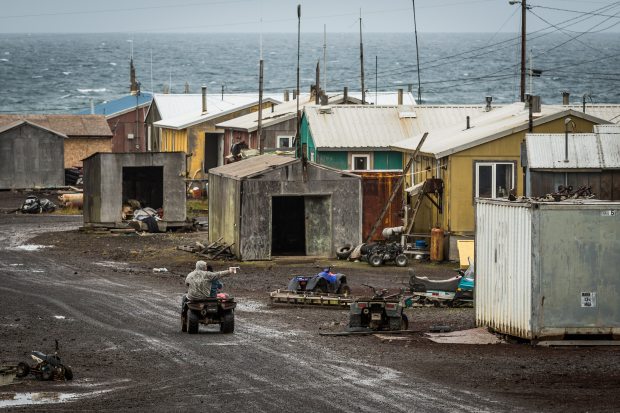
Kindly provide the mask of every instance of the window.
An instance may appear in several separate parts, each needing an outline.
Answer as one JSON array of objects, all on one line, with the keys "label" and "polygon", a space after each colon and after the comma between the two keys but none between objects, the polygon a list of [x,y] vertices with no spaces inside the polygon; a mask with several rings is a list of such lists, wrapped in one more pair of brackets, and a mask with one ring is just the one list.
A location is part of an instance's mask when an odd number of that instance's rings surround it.
[{"label": "window", "polygon": [[475,197],[486,198],[505,198],[509,196],[510,190],[514,188],[514,163],[500,162],[477,162],[476,165]]},{"label": "window", "polygon": [[352,155],[352,170],[368,170],[369,168],[370,160],[370,156],[368,155]]},{"label": "window", "polygon": [[277,147],[280,148],[291,148],[292,146],[293,136],[277,136]]},{"label": "window", "polygon": [[134,139],[134,135],[133,133],[129,133],[127,136],[127,139],[130,140]]}]

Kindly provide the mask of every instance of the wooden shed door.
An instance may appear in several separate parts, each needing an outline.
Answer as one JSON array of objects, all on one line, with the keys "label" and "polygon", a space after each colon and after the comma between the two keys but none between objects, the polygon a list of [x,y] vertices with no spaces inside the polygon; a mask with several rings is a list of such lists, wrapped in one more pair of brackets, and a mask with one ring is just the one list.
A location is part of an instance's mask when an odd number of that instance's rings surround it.
[{"label": "wooden shed door", "polygon": [[328,196],[304,196],[305,210],[306,255],[317,256],[332,256],[331,205],[331,198]]}]

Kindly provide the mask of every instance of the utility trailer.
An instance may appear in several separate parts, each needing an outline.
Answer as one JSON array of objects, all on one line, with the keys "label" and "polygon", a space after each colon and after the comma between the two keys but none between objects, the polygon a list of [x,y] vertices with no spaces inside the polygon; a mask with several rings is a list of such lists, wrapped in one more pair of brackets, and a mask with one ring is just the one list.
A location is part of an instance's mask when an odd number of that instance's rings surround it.
[{"label": "utility trailer", "polygon": [[306,306],[347,309],[349,308],[353,299],[349,296],[345,296],[336,294],[307,292],[299,292],[279,289],[270,293],[270,305],[287,305]]}]

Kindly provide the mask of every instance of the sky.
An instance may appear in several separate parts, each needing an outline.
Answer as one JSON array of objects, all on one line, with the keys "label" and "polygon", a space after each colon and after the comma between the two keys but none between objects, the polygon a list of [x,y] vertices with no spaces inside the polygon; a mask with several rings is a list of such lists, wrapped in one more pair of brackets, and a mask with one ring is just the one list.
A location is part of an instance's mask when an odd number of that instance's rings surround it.
[{"label": "sky", "polygon": [[[192,32],[247,33],[297,32],[296,6],[301,3],[301,32],[323,32],[324,24],[329,32],[359,32],[359,17],[361,9],[364,32],[413,32],[413,13],[412,0],[131,0],[108,0],[104,2],[84,0],[5,0],[0,17],[0,33],[94,33],[117,32],[123,33]],[[521,4],[510,5],[508,0],[415,0],[417,26],[418,32],[519,32]],[[580,12],[597,10],[611,5],[610,9],[597,11],[598,15],[569,29],[582,31],[595,29],[606,32],[620,32],[620,7],[617,2],[608,0],[527,0],[527,4],[533,6],[527,18],[528,32],[578,16]]]}]

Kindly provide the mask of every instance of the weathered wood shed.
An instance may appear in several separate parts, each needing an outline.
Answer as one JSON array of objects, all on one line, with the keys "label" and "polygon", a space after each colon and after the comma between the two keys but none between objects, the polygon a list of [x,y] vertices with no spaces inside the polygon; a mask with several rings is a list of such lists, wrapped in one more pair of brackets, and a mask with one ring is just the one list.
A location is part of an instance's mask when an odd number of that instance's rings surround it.
[{"label": "weathered wood shed", "polygon": [[63,165],[64,149],[64,141],[67,137],[63,134],[25,120],[19,120],[0,127],[0,189],[13,189],[43,187],[55,187],[64,185],[64,169]]},{"label": "weathered wood shed", "polygon": [[130,199],[138,200],[142,207],[149,207],[163,210],[163,218],[168,227],[183,224],[186,218],[186,198],[184,177],[185,171],[185,154],[181,152],[163,153],[157,151],[147,153],[98,153],[84,159],[84,204],[83,213],[85,225],[107,226],[114,227],[122,221],[122,206]]},{"label": "weathered wood shed", "polygon": [[361,180],[359,176],[295,158],[266,154],[209,170],[209,241],[213,242],[221,238],[223,242],[233,244],[233,250],[240,260],[267,260],[275,256],[287,255],[334,256],[337,248],[347,243],[354,244],[361,242],[362,213],[362,199]]}]

